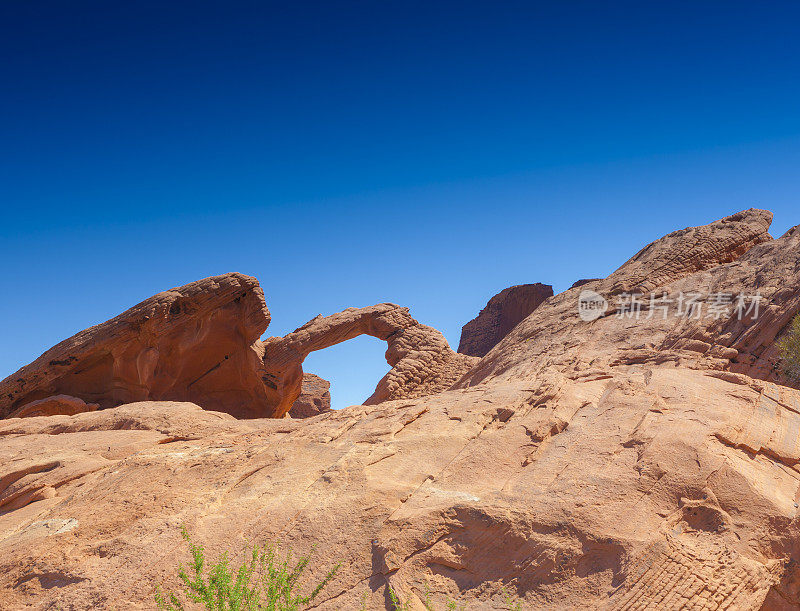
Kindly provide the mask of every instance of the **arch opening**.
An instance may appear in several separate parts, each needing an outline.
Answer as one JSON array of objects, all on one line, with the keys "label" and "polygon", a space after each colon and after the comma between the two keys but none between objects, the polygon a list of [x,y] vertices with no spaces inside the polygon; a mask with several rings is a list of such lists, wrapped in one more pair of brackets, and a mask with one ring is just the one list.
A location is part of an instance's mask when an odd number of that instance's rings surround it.
[{"label": "arch opening", "polygon": [[480,359],[454,352],[442,334],[434,328],[421,324],[411,317],[408,309],[394,304],[386,303],[364,308],[350,308],[326,317],[318,316],[285,337],[267,338],[261,345],[263,352],[263,368],[261,374],[267,398],[275,417],[281,417],[287,413],[301,393],[304,372],[303,363],[309,354],[363,335],[374,337],[387,342],[385,358],[391,369],[377,384],[375,391],[362,403],[370,405],[393,399],[414,398],[440,392],[450,387],[468,371]]},{"label": "arch opening", "polygon": [[386,344],[376,338],[366,335],[362,335],[350,340],[310,353],[303,363],[304,372],[316,374],[330,383],[331,408],[335,410],[354,405],[363,404],[374,391],[377,383],[391,370],[385,359]]}]

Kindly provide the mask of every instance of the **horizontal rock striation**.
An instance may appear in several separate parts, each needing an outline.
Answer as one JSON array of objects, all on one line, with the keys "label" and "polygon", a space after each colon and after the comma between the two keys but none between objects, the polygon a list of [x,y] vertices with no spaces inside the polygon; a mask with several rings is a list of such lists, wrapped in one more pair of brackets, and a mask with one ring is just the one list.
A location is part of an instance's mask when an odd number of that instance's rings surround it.
[{"label": "horizontal rock striation", "polygon": [[773,240],[768,231],[774,216],[771,212],[757,209],[749,209],[703,226],[684,229],[672,233],[648,245],[618,269],[601,284],[601,292],[609,295],[637,292],[644,294],[691,274],[716,267],[736,260],[755,246]]}]

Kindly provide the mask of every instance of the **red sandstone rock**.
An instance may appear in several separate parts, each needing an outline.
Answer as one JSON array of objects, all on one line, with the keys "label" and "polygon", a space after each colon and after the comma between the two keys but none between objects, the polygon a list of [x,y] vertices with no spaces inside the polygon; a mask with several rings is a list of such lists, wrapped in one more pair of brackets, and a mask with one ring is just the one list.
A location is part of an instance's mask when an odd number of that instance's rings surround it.
[{"label": "red sandstone rock", "polygon": [[537,308],[548,298],[553,296],[553,286],[537,283],[509,287],[492,297],[476,318],[463,325],[458,352],[477,357],[483,357],[522,320]]},{"label": "red sandstone rock", "polygon": [[113,319],[79,333],[47,351],[41,357],[0,382],[0,417],[6,417],[30,402],[62,393],[107,408],[134,401],[147,400],[191,401],[208,409],[226,412],[240,418],[284,417],[301,393],[302,361],[309,353],[365,333],[388,341],[387,360],[393,368],[379,384],[369,403],[404,397],[417,397],[445,390],[467,371],[475,359],[454,353],[441,333],[414,320],[406,309],[389,303],[362,309],[352,308],[326,318],[318,317],[284,338],[269,338],[264,344],[258,340],[271,321],[262,291],[255,278],[234,273],[202,280],[153,296]]},{"label": "red sandstone rock", "polygon": [[11,413],[8,417],[25,417],[59,415],[73,415],[84,412],[98,410],[99,404],[89,404],[78,398],[61,394],[30,402],[24,405]]},{"label": "red sandstone rock", "polygon": [[293,418],[306,418],[318,415],[331,410],[330,382],[314,374],[304,373],[303,375],[301,392],[299,397],[295,401],[289,411],[289,415]]},{"label": "red sandstone rock", "polygon": [[36,360],[0,382],[0,417],[7,416],[25,404],[53,395],[66,394],[105,408],[140,400],[184,400],[241,417],[271,416],[260,375],[260,355],[254,344],[269,325],[270,317],[262,291],[255,279],[241,274],[228,274],[202,280],[155,295],[108,321],[85,330],[53,347]]},{"label": "red sandstone rock", "polygon": [[[589,366],[671,362],[717,370],[731,370],[767,380],[787,382],[779,379],[775,340],[800,308],[800,232],[791,231],[779,240],[773,240],[767,232],[773,214],[762,210],[747,210],[705,226],[677,231],[652,243],[606,279],[556,295],[522,322],[501,342],[507,348],[491,352],[460,384],[471,385],[498,374],[511,378],[517,375],[534,375],[543,367],[554,366],[577,370]],[[733,311],[718,319],[703,315],[699,319],[673,316],[681,295],[700,294],[705,308],[716,293],[763,297],[758,320],[738,320]],[[638,320],[616,315],[621,306],[621,294],[627,291],[652,292],[673,304],[673,312],[665,318],[661,309],[648,316],[650,294],[643,296],[643,313]],[[608,299],[609,308],[605,316],[589,324],[578,318],[578,297],[587,287]],[[699,353],[697,341],[704,342],[706,347]]]},{"label": "red sandstone rock", "polygon": [[722,219],[708,225],[676,231],[648,245],[623,265],[603,282],[602,290],[610,295],[637,291],[645,294],[657,288],[693,273],[713,268],[734,261],[756,245],[773,240],[768,232],[773,216],[768,210],[749,209]]},{"label": "red sandstone rock", "polygon": [[574,288],[578,287],[583,286],[590,283],[596,282],[603,279],[595,278],[591,278],[589,279],[580,279],[575,282],[570,288]]},{"label": "red sandstone rock", "polygon": [[322,349],[365,334],[387,341],[386,360],[392,368],[378,384],[374,393],[364,403],[368,405],[399,398],[415,398],[439,392],[450,387],[478,361],[474,358],[454,352],[440,332],[420,323],[410,316],[408,308],[388,303],[364,308],[350,308],[327,317],[318,316],[298,329],[282,338],[275,337],[264,340],[264,380],[270,400],[278,416],[285,414],[300,394],[303,377],[302,362],[310,352]]},{"label": "red sandstone rock", "polygon": [[[628,268],[590,286],[610,299],[607,315],[588,323],[578,316],[579,287],[554,296],[528,316],[448,391],[329,412],[308,420],[239,420],[186,403],[148,402],[74,415],[0,420],[0,608],[151,608],[154,585],[177,586],[176,567],[189,559],[179,535],[183,524],[211,558],[239,553],[247,542],[277,541],[301,554],[318,545],[312,579],[337,561],[343,568],[316,602],[320,611],[388,608],[389,587],[418,610],[428,594],[441,609],[448,597],[472,609],[506,609],[506,594],[521,599],[524,609],[682,609],[778,611],[800,608],[800,443],[800,392],[784,385],[773,369],[773,342],[800,306],[800,228],[759,244],[739,239],[763,213],[752,211],[654,243]],[[673,296],[689,291],[762,292],[764,316],[689,319],[653,316],[637,320],[616,316],[615,291],[628,287],[645,288]],[[411,323],[402,308],[386,305],[316,319],[293,334],[265,343],[291,369],[308,349],[365,331],[393,342],[395,336],[434,335]]]}]

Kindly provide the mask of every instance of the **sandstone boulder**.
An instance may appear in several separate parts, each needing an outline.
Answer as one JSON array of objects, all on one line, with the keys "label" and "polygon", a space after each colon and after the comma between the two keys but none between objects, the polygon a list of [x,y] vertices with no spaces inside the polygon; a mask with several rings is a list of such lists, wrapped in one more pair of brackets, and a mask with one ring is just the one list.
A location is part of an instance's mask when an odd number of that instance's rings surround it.
[{"label": "sandstone boulder", "polygon": [[303,376],[300,396],[295,401],[289,411],[289,415],[293,418],[307,418],[321,414],[331,410],[330,382],[314,374],[304,372]]},{"label": "sandstone boulder", "polygon": [[460,353],[478,357],[483,357],[522,320],[537,308],[548,298],[553,296],[553,286],[537,283],[509,287],[492,297],[476,318],[463,325],[458,351]]},{"label": "sandstone boulder", "polygon": [[73,415],[89,411],[94,411],[99,408],[99,404],[88,404],[79,398],[63,395],[56,395],[27,403],[10,414],[8,417],[25,417],[40,416],[63,415]]},{"label": "sandstone boulder", "polygon": [[105,408],[140,400],[190,400],[206,408],[227,412],[239,417],[271,416],[260,376],[260,354],[255,345],[271,321],[263,293],[255,278],[234,273],[205,279],[155,295],[108,321],[85,330],[51,348],[35,361],[0,382],[0,417],[7,416],[29,402],[64,393]]}]

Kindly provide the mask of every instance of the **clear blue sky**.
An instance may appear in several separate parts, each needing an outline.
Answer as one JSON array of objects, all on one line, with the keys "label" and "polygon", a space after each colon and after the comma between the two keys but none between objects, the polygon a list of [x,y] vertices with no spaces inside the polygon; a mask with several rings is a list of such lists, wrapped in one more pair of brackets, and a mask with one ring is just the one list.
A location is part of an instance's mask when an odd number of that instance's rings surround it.
[{"label": "clear blue sky", "polygon": [[[67,336],[108,318],[158,291],[214,274],[237,271],[259,277],[274,319],[267,335],[282,335],[320,313],[388,301],[410,306],[416,319],[438,328],[457,346],[461,327],[497,292],[512,283],[545,282],[562,291],[578,278],[606,275],[646,243],[674,229],[704,223],[751,206],[775,211],[774,235],[800,222],[800,6],[795,2],[289,2],[98,2],[37,0],[0,3],[0,253],[4,271],[0,316],[0,378],[12,372]],[[336,407],[363,401],[385,370],[384,343],[362,338],[309,356],[305,368],[332,380]]]}]

